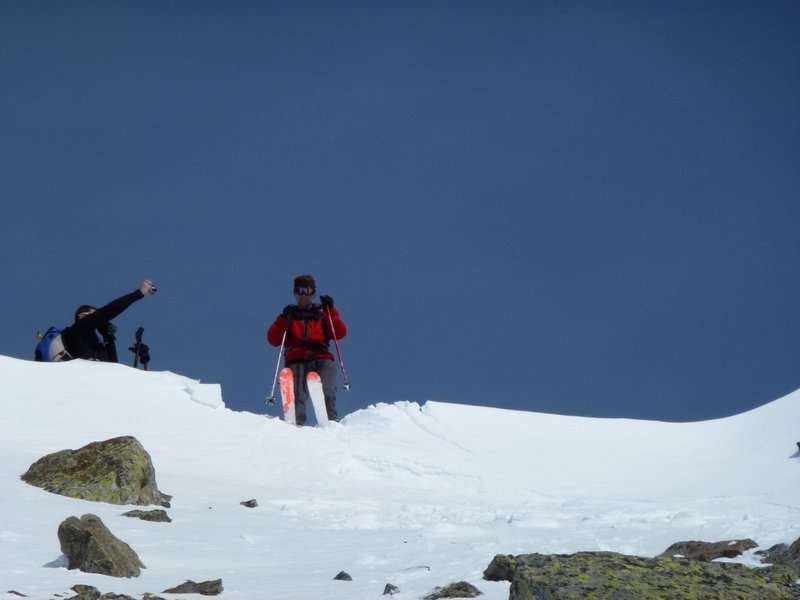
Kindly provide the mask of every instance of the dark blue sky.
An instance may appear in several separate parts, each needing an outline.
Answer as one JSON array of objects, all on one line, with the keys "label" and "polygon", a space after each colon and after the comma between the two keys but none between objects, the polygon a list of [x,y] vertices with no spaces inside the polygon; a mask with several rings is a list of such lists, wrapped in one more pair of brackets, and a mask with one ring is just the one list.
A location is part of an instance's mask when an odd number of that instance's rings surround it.
[{"label": "dark blue sky", "polygon": [[694,421],[742,412],[800,388],[800,280],[800,2],[189,2],[36,2],[0,0],[0,235],[3,327],[0,354],[31,359],[37,330],[69,323],[79,303],[103,304],[151,277],[161,289],[116,319],[123,349],[143,325],[156,368],[222,384],[225,401],[233,409],[278,414],[265,406],[278,353],[263,340],[268,326],[291,297],[293,276],[314,273],[320,293],[332,294],[351,332],[341,345],[353,389],[339,392],[340,415],[377,402],[436,400],[566,414]]}]

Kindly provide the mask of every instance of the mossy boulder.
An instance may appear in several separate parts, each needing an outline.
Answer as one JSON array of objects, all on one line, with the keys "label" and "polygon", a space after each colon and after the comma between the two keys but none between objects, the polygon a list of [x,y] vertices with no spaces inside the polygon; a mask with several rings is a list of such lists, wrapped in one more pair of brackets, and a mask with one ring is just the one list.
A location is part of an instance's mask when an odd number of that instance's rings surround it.
[{"label": "mossy boulder", "polygon": [[159,491],[156,483],[155,472],[150,456],[137,439],[128,435],[90,444],[77,450],[64,450],[45,456],[34,463],[21,477],[23,481],[50,492],[74,498],[113,504],[156,505],[169,506],[169,497]]},{"label": "mossy boulder", "polygon": [[462,598],[476,598],[483,593],[471,584],[464,581],[452,583],[442,588],[437,588],[430,594],[425,596],[423,600],[436,600]]},{"label": "mossy boulder", "polygon": [[65,599],[68,600],[136,600],[134,597],[122,594],[117,594],[112,592],[103,594],[96,588],[92,586],[80,584],[78,584],[70,588],[77,593],[75,596],[71,596]]},{"label": "mossy boulder", "polygon": [[58,530],[58,537],[62,551],[68,560],[68,568],[115,577],[138,577],[144,566],[134,551],[124,542],[115,537],[96,515],[86,514],[80,518],[70,517],[60,524]]},{"label": "mossy boulder", "polygon": [[157,509],[145,511],[139,510],[138,509],[123,513],[123,516],[133,518],[137,518],[144,521],[155,522],[164,522],[168,523],[173,521],[163,509]]},{"label": "mossy boulder", "polygon": [[224,590],[221,579],[206,581],[198,583],[189,580],[175,587],[163,591],[163,593],[180,594],[198,594],[207,596],[220,595]]},{"label": "mossy boulder", "polygon": [[740,564],[705,562],[667,557],[649,558],[637,557],[608,552],[581,552],[571,555],[551,555],[531,554],[516,557],[516,565],[508,600],[572,599],[615,600],[639,600],[646,598],[693,600],[776,600],[800,598],[800,588],[794,585],[796,576],[793,570],[779,566],[752,569]]},{"label": "mossy boulder", "polygon": [[513,581],[514,574],[516,567],[516,558],[512,555],[496,555],[488,567],[483,573],[483,577],[488,581]]}]

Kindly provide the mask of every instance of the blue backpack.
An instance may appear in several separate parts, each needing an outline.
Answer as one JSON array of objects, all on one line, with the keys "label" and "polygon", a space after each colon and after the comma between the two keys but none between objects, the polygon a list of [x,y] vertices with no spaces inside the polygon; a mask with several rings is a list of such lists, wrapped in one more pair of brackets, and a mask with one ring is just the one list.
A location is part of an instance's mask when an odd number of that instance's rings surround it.
[{"label": "blue backpack", "polygon": [[38,336],[40,340],[36,347],[35,354],[35,360],[42,362],[58,362],[72,360],[71,356],[65,348],[62,337],[62,330],[55,327],[51,327],[43,334],[40,332]]}]

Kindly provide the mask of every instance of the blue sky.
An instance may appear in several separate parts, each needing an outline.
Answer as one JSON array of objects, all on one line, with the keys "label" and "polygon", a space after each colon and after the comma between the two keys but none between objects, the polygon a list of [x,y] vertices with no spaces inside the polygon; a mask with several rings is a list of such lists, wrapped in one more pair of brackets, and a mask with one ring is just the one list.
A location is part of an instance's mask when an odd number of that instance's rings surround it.
[{"label": "blue sky", "polygon": [[265,330],[291,298],[293,276],[314,273],[320,292],[333,296],[351,332],[341,345],[352,389],[339,392],[340,415],[377,402],[436,400],[575,415],[684,420],[713,418],[749,410],[800,387],[800,284],[796,271],[800,248],[800,4],[794,2],[290,2],[14,2],[0,0],[0,232],[3,326],[0,354],[31,359],[37,330],[69,323],[79,303],[103,304],[153,278],[160,290],[116,319],[122,349],[142,325],[153,356],[151,367],[222,384],[225,401],[233,409],[275,414],[263,401],[271,386],[278,351],[265,343]]}]

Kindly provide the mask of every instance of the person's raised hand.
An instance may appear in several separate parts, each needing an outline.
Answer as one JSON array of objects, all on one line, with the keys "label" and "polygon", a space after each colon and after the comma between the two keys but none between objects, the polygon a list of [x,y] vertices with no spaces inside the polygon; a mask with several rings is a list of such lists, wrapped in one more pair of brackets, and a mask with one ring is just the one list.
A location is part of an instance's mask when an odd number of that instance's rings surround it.
[{"label": "person's raised hand", "polygon": [[156,293],[156,288],[151,280],[148,279],[143,281],[138,290],[145,296],[150,295]]}]

